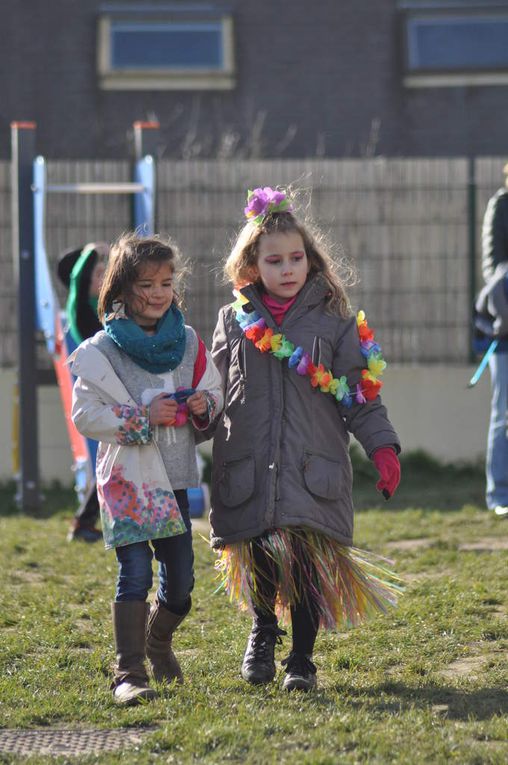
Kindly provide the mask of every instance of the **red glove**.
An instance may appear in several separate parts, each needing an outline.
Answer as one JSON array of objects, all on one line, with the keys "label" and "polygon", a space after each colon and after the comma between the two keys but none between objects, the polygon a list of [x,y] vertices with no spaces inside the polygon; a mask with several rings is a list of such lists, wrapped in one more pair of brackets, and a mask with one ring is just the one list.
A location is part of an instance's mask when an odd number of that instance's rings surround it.
[{"label": "red glove", "polygon": [[374,452],[372,459],[380,475],[380,480],[376,483],[376,488],[383,493],[383,496],[388,500],[394,493],[400,483],[401,473],[400,462],[393,448],[389,447],[381,447]]}]

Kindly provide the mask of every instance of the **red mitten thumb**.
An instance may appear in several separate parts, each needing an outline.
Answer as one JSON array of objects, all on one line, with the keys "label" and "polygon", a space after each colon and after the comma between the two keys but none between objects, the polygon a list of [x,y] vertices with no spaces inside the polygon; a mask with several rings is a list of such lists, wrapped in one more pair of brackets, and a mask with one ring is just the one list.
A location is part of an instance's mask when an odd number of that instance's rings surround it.
[{"label": "red mitten thumb", "polygon": [[376,450],[372,457],[374,463],[380,475],[380,480],[376,483],[376,488],[383,493],[384,499],[389,499],[394,493],[400,483],[401,473],[400,463],[396,453],[392,447],[383,447]]}]

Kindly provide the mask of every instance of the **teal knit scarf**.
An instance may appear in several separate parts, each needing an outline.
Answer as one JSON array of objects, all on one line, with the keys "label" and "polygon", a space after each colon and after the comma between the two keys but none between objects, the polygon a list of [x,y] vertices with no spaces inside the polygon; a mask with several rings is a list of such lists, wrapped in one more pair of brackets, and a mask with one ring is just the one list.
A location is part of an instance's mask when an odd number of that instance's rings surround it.
[{"label": "teal knit scarf", "polygon": [[176,306],[172,305],[159,321],[154,335],[147,335],[132,319],[126,318],[107,320],[104,325],[105,331],[124,352],[131,357],[134,362],[147,371],[156,374],[174,370],[181,362],[185,351],[186,335],[183,315]]}]

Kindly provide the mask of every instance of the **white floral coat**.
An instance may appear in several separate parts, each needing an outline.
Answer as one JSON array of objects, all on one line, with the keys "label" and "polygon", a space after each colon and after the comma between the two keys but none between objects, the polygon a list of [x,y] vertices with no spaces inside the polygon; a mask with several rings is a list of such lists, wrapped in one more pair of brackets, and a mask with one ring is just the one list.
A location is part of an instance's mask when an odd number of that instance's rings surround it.
[{"label": "white floral coat", "polygon": [[[96,468],[97,487],[106,549],[146,540],[178,535],[186,531],[161,454],[152,436],[149,421],[149,407],[137,404],[131,397],[107,358],[87,340],[69,358],[72,372],[77,378],[73,391],[72,420],[81,434],[99,441]],[[216,388],[218,374],[207,352],[207,368],[199,384],[198,389]],[[223,404],[221,400],[216,402],[219,412]]]}]

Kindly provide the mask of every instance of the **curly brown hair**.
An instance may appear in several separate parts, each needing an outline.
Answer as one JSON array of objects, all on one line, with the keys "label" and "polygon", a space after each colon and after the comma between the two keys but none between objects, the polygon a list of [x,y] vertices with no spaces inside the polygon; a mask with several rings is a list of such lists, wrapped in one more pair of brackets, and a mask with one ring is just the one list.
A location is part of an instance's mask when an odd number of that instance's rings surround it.
[{"label": "curly brown hair", "polygon": [[323,234],[315,229],[311,223],[303,223],[291,211],[268,213],[259,224],[249,220],[240,231],[224,267],[225,274],[235,287],[241,287],[252,282],[253,269],[257,266],[259,242],[263,234],[298,232],[302,238],[309,265],[308,280],[320,272],[328,284],[330,290],[327,299],[327,307],[330,312],[347,318],[352,312],[350,302],[345,289],[346,283],[353,283],[353,270],[343,259],[337,260],[332,257],[329,246],[326,242]]},{"label": "curly brown hair", "polygon": [[[99,320],[103,323],[107,314],[113,310],[113,304],[120,300],[123,304],[128,315],[129,307],[133,294],[133,286],[139,275],[140,269],[148,264],[156,265],[168,262],[175,276],[181,277],[183,270],[180,253],[175,244],[169,240],[164,240],[157,236],[151,237],[142,237],[133,232],[128,232],[121,235],[113,244],[110,251],[106,270],[98,301],[98,312]],[[182,301],[181,295],[175,291],[173,301],[177,307],[181,307]]]}]

